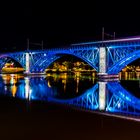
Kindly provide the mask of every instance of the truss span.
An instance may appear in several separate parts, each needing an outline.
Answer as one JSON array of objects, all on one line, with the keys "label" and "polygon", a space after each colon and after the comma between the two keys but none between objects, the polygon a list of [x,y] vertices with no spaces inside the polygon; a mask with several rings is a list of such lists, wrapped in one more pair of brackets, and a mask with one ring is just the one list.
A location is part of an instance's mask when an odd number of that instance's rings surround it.
[{"label": "truss span", "polygon": [[118,61],[113,65],[111,65],[113,66],[109,68],[108,73],[109,74],[117,74],[125,67],[132,62],[138,59],[139,57],[140,59],[140,50],[137,50],[132,53],[127,54],[126,56]]},{"label": "truss span", "polygon": [[44,72],[47,67],[55,61],[65,55],[69,55],[74,56],[81,59],[82,60],[87,63],[97,71],[98,71],[98,62],[99,52],[97,48],[91,48],[89,49],[84,49],[86,50],[78,49],[67,49],[54,51],[53,49],[53,51],[49,51],[47,50],[42,52],[36,53],[31,53],[30,70],[32,72]]},{"label": "truss span", "polygon": [[21,52],[22,53],[14,53],[4,54],[0,54],[0,72],[4,66],[9,60],[13,60],[17,62],[25,69],[26,68],[25,63],[26,63],[25,58],[25,54]]}]

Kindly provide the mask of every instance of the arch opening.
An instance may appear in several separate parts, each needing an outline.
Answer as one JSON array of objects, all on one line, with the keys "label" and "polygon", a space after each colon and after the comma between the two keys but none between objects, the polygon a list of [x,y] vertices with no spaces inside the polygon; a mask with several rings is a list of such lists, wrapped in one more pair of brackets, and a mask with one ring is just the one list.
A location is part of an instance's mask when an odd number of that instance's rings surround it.
[{"label": "arch opening", "polygon": [[[61,57],[57,59],[50,64],[45,71],[47,76],[48,87],[52,88],[53,89],[55,94],[55,98],[60,99],[69,99],[80,96],[81,95],[88,89],[92,87],[96,82],[96,70],[92,68],[89,64],[85,62],[81,59],[71,55],[61,55]],[[83,88],[80,88],[81,87]]]},{"label": "arch opening", "polygon": [[72,55],[63,55],[65,54],[62,55],[57,59],[50,64],[45,70],[45,72],[79,72],[77,71],[85,73],[88,72],[92,72],[90,73],[95,72],[96,74],[96,70],[86,62],[80,58],[77,57]]},{"label": "arch opening", "polygon": [[52,64],[56,61],[60,59],[58,58],[63,58],[72,57],[70,58],[74,57],[72,58],[82,59],[79,61],[85,62],[90,66],[97,71],[98,71],[98,64],[96,60],[98,58],[95,58],[91,56],[88,57],[83,54],[77,54],[70,52],[65,52],[59,53],[61,52],[56,53],[52,52],[46,55],[46,53],[43,54],[37,61],[33,61],[32,64],[30,71],[33,73],[35,72],[36,73],[45,73],[46,69]]},{"label": "arch opening", "polygon": [[139,58],[135,60],[130,63],[123,68],[120,72],[140,72],[140,58]]},{"label": "arch opening", "polygon": [[122,59],[115,64],[110,68],[109,67],[108,74],[118,74],[122,71],[125,71],[126,67],[133,64],[133,63],[137,63],[136,62],[140,57],[140,50],[138,51],[136,51],[131,54],[130,54],[126,57]]},{"label": "arch opening", "polygon": [[25,71],[21,64],[14,59],[10,57],[6,56],[5,57],[1,57],[0,60],[1,61],[0,66],[0,73],[4,74],[13,73],[23,73]]}]

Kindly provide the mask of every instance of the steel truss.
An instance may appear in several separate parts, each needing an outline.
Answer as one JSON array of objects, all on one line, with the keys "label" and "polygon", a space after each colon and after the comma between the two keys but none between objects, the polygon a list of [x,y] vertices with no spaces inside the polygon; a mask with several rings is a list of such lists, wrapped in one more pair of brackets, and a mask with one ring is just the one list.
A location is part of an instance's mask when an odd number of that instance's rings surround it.
[{"label": "steel truss", "polygon": [[98,61],[99,53],[98,48],[94,48],[91,47],[87,48],[73,48],[63,49],[59,49],[45,50],[41,52],[36,52],[30,53],[31,58],[30,63],[30,72],[44,72],[47,67],[56,60],[63,56],[64,55],[70,55],[75,56],[85,61],[86,62],[96,70],[98,71]]},{"label": "steel truss", "polygon": [[0,57],[0,70],[4,67],[5,63],[6,63],[10,60],[12,59],[19,63],[25,70],[26,59],[25,58],[26,55],[25,52],[19,52],[17,53],[13,53],[1,54]]},{"label": "steel truss", "polygon": [[117,43],[113,45],[107,46],[107,73],[110,74],[117,74],[125,67],[130,63],[135,60],[139,58],[140,58],[139,52],[140,50],[140,42],[133,42],[129,41],[131,42],[124,42],[117,44],[119,43]]},{"label": "steel truss", "polygon": [[[6,60],[11,58],[20,63],[22,67],[26,70],[26,67],[30,65],[29,70],[32,73],[43,73],[48,66],[56,60],[63,56],[64,55],[70,55],[75,56],[81,59],[86,62],[91,66],[98,72],[100,71],[101,66],[99,66],[99,58],[101,52],[99,52],[99,48],[101,47],[105,47],[106,49],[106,54],[107,62],[105,62],[106,68],[107,68],[106,73],[109,74],[117,74],[127,65],[133,61],[139,58],[140,58],[140,40],[136,40],[130,39],[130,42],[128,38],[124,41],[108,41],[100,42],[84,43],[72,45],[66,48],[62,48],[50,49],[34,51],[17,52],[13,53],[0,54],[0,70],[8,60]],[[29,55],[29,65],[27,65],[26,56],[27,52]]]},{"label": "steel truss", "polygon": [[23,68],[26,69],[26,53],[28,53],[30,58],[29,62],[30,70],[31,73],[40,73],[44,72],[47,67],[56,60],[63,56],[64,55],[70,55],[75,56],[81,59],[86,62],[96,70],[98,71],[98,64],[99,54],[99,50],[97,47],[93,46],[89,46],[83,47],[76,46],[74,47],[70,47],[66,49],[66,48],[57,49],[53,49],[40,51],[33,51],[23,52],[13,53],[1,54],[0,57],[0,68],[2,68],[7,61],[7,56],[9,59],[11,58],[20,63]]}]

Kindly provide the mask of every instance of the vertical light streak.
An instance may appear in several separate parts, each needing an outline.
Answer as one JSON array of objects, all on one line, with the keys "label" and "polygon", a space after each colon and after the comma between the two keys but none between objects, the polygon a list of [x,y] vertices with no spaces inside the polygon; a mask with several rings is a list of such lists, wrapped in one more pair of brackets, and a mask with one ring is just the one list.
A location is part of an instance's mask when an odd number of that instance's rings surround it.
[{"label": "vertical light streak", "polygon": [[13,97],[15,97],[17,90],[17,86],[14,84],[15,85],[11,86],[11,92]]},{"label": "vertical light streak", "polygon": [[30,87],[29,83],[30,85],[29,78],[27,77],[25,77],[25,98],[30,100],[31,95],[31,91],[32,91],[30,88]]},{"label": "vertical light streak", "polygon": [[30,71],[30,60],[29,53],[26,53],[26,73],[29,73]]},{"label": "vertical light streak", "polygon": [[79,91],[79,82],[80,78],[78,76],[76,79],[76,93],[80,92]]},{"label": "vertical light streak", "polygon": [[99,110],[105,110],[106,106],[106,82],[99,82]]}]

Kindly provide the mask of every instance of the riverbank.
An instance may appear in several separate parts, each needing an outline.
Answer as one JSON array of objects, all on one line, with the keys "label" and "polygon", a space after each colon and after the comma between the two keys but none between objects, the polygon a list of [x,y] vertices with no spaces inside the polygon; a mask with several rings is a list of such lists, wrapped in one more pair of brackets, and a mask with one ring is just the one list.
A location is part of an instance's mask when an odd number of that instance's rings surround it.
[{"label": "riverbank", "polygon": [[35,140],[39,140],[39,139],[43,140],[47,139],[48,140],[68,140],[77,139],[84,140],[93,139],[98,140],[102,139],[107,140],[105,139],[112,140],[123,140],[127,139],[128,140],[137,139],[140,137],[139,134],[140,122],[131,121],[114,117],[110,117],[102,115],[71,108],[71,107],[38,101],[34,101],[30,102],[23,100],[18,100],[14,98],[9,98],[3,97],[5,98],[0,98],[0,133],[0,139],[7,140]]}]

